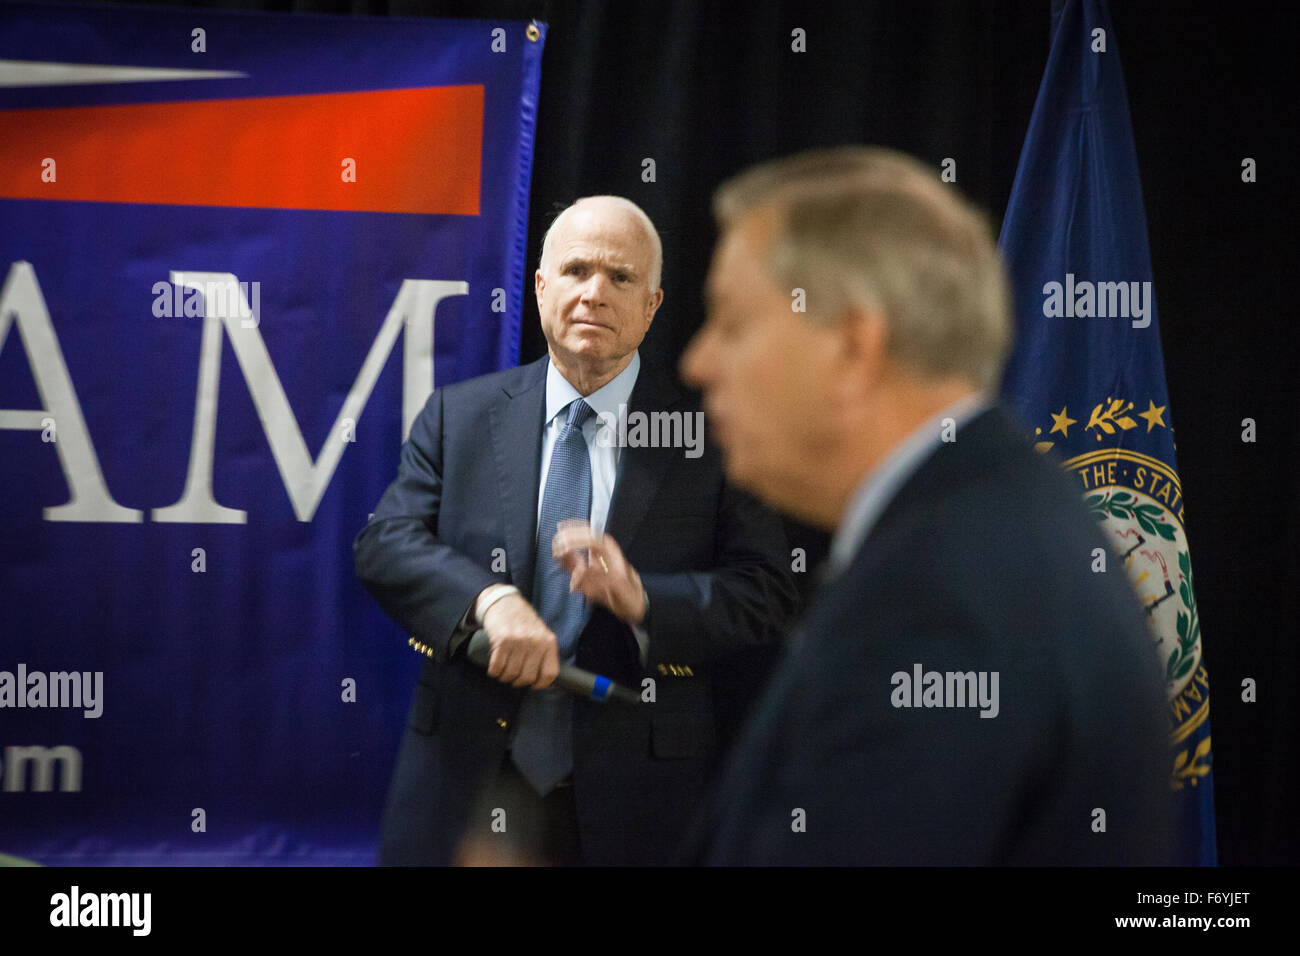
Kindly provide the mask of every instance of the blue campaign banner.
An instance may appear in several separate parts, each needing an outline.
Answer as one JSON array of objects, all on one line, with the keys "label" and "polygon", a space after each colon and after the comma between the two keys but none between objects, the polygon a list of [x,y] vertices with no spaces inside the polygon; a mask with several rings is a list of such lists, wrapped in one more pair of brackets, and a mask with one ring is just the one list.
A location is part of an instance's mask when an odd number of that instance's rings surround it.
[{"label": "blue campaign banner", "polygon": [[15,4],[0,9],[0,766],[0,852],[49,864],[372,864],[385,792],[420,659],[355,579],[351,542],[394,475],[404,434],[432,388],[517,363],[532,148],[545,26],[529,22],[350,18],[186,10]]}]

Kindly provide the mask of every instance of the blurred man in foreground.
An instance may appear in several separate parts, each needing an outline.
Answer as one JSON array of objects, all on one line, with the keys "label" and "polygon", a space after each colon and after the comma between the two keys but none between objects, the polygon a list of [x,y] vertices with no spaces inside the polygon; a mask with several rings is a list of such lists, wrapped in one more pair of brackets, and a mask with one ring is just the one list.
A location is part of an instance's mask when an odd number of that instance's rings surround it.
[{"label": "blurred man in foreground", "polygon": [[709,811],[683,852],[687,861],[729,864],[1069,864],[1166,862],[1168,795],[1163,696],[1150,638],[1124,573],[1092,574],[1093,549],[1106,546],[1064,473],[1032,450],[994,398],[1012,329],[1003,267],[984,219],[931,171],[908,157],[880,149],[848,148],[806,154],[751,169],[717,191],[715,209],[722,231],[708,280],[709,317],[682,360],[683,379],[705,390],[705,408],[731,480],[795,517],[834,532],[827,578],[728,764]]}]

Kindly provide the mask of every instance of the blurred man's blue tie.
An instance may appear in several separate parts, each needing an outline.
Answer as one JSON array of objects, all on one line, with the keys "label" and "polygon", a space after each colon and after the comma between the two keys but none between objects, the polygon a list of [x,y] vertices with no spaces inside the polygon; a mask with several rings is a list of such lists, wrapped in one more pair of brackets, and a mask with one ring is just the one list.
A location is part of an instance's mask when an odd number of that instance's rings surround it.
[{"label": "blurred man's blue tie", "polygon": [[[586,601],[580,593],[569,593],[570,574],[551,555],[551,542],[561,521],[571,520],[589,521],[592,487],[589,451],[581,428],[595,412],[580,398],[569,405],[567,421],[553,448],[539,515],[532,597],[538,613],[557,636],[560,662],[571,661],[587,615]],[[512,753],[513,762],[541,796],[547,794],[572,772],[572,695],[553,686],[544,690],[529,690],[525,697],[518,718]]]}]

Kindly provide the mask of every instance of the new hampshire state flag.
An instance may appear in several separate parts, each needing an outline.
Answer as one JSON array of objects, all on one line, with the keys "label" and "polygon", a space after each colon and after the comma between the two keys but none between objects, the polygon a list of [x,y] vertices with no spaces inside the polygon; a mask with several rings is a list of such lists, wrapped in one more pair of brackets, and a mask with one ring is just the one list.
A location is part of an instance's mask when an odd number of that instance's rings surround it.
[{"label": "new hampshire state flag", "polygon": [[1055,18],[1051,50],[1018,167],[999,243],[1011,271],[1017,316],[1017,343],[1003,382],[1003,396],[1030,428],[1040,452],[1057,455],[1078,480],[1080,491],[1115,551],[1108,568],[1121,561],[1144,606],[1164,668],[1170,720],[1170,778],[1178,808],[1179,862],[1189,865],[1216,864],[1209,711],[1209,692],[1163,361],[1139,175],[1118,49],[1106,4],[1100,0],[1065,0]]}]

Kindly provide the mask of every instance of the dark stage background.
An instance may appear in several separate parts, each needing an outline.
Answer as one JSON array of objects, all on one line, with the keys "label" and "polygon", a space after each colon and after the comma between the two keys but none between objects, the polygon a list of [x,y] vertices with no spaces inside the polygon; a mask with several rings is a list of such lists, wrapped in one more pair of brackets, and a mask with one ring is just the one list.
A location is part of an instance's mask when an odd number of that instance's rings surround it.
[{"label": "dark stage background", "polygon": [[[1113,2],[1111,12],[1128,89],[1141,171],[1167,373],[1212,694],[1213,758],[1221,864],[1300,863],[1300,817],[1294,808],[1300,780],[1300,652],[1297,648],[1297,448],[1300,444],[1293,224],[1296,90],[1292,67],[1297,8],[1269,3]],[[959,186],[1000,222],[1048,51],[1051,2],[761,2],[750,5],[656,0],[517,2],[506,0],[175,3],[170,5],[377,15],[544,19],[547,23],[529,241],[534,258],[553,212],[582,194],[619,193],[639,202],[656,223],[664,239],[666,300],[642,349],[647,361],[674,363],[701,320],[701,290],[714,234],[709,196],[720,180],[752,162],[809,147],[867,141],[905,150],[935,164],[954,157]],[[545,351],[529,284],[520,361],[531,361]],[[822,537],[794,527],[791,538],[814,558],[825,549]],[[1241,160],[1249,155],[1258,162],[1258,182],[1241,183]],[[1241,682],[1249,677],[1258,683],[1258,703],[1241,702]],[[735,673],[738,686],[752,681],[760,662],[748,661]],[[1242,418],[1257,421],[1257,443],[1241,442]],[[791,30],[806,30],[807,53],[791,52]],[[656,182],[642,182],[642,160],[655,159]]]}]

